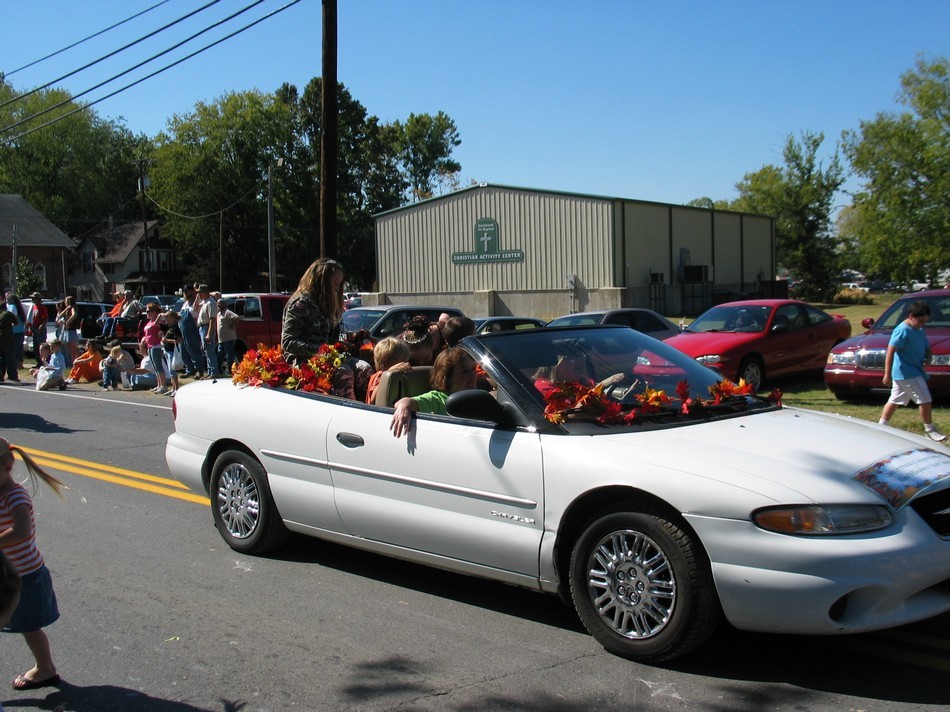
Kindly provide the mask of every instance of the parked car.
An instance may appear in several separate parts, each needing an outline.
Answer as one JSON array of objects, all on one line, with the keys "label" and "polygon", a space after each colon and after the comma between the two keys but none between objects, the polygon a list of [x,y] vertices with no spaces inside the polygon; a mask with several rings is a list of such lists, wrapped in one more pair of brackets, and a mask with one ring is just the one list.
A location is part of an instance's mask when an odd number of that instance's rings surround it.
[{"label": "parked car", "polygon": [[540,328],[545,326],[546,322],[539,319],[528,317],[502,316],[475,319],[475,334],[484,334],[504,331]]},{"label": "parked car", "polygon": [[[417,414],[405,439],[389,432],[394,409],[309,392],[204,381],[182,387],[175,398],[175,428],[164,451],[171,474],[189,488],[209,496],[216,529],[230,547],[243,554],[260,554],[281,546],[289,530],[370,551],[550,593],[571,602],[587,629],[609,652],[647,663],[672,659],[699,646],[712,635],[722,617],[741,630],[802,634],[841,634],[897,626],[950,612],[950,449],[908,432],[835,415],[792,408],[744,392],[669,345],[625,327],[599,327],[521,330],[469,337],[460,342],[496,387],[495,393],[468,389],[449,396],[446,415]],[[619,372],[629,376],[605,392],[576,382],[545,398],[536,378],[566,360],[584,365],[591,382]]]},{"label": "parked car", "polygon": [[259,343],[270,347],[278,345],[281,339],[283,310],[289,300],[289,295],[280,293],[246,293],[244,294],[227,294],[221,295],[229,308],[242,318],[236,323],[237,341],[235,348],[236,359],[241,360],[248,349],[255,348]]},{"label": "parked car", "polygon": [[[102,331],[102,323],[98,321],[101,316],[107,313],[112,309],[113,305],[103,303],[78,301],[76,307],[82,317],[81,326],[79,330],[80,338],[86,339],[95,337],[100,335]],[[52,341],[56,336],[56,328],[57,300],[43,300],[42,302],[48,311],[47,334],[47,341]],[[33,302],[22,302],[27,318],[27,323],[31,323],[34,307]],[[24,352],[33,353],[32,335],[24,335]]]},{"label": "parked car", "polygon": [[842,316],[829,314],[811,305],[795,300],[748,300],[727,303],[713,307],[702,314],[679,335],[671,339],[667,343],[735,381],[743,380],[758,390],[766,377],[777,377],[822,369],[829,351],[852,334],[850,322]]},{"label": "parked car", "polygon": [[892,330],[905,319],[910,305],[916,301],[925,301],[931,309],[931,318],[924,327],[932,356],[929,364],[925,366],[929,387],[934,397],[950,397],[950,290],[932,290],[907,294],[891,304],[877,320],[867,318],[861,322],[868,331],[839,344],[830,351],[824,370],[824,381],[835,397],[844,398],[873,394],[886,395],[891,390],[882,384],[887,346]]},{"label": "parked car", "polygon": [[160,295],[144,295],[138,299],[144,305],[151,303],[157,303],[165,310],[173,308],[183,300],[180,297],[174,294],[164,294]]},{"label": "parked car", "polygon": [[581,312],[557,317],[548,323],[549,327],[564,326],[573,326],[607,324],[614,324],[626,326],[661,340],[666,340],[680,333],[680,328],[672,322],[656,312],[648,309],[640,308],[624,308],[609,310]]},{"label": "parked car", "polygon": [[386,337],[399,335],[403,330],[403,324],[413,317],[421,315],[435,323],[443,312],[452,316],[464,316],[463,312],[457,308],[433,306],[401,305],[386,305],[374,307],[356,307],[346,310],[343,315],[341,330],[348,334],[353,334],[361,330],[367,331],[374,342]]}]

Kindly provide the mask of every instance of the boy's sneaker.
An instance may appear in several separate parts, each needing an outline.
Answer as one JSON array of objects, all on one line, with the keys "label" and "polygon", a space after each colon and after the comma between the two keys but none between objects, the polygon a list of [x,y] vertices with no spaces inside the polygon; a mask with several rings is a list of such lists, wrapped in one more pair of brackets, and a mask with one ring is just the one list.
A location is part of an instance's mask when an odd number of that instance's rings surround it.
[{"label": "boy's sneaker", "polygon": [[930,430],[926,431],[926,435],[932,440],[938,442],[945,442],[948,437],[935,428]]}]

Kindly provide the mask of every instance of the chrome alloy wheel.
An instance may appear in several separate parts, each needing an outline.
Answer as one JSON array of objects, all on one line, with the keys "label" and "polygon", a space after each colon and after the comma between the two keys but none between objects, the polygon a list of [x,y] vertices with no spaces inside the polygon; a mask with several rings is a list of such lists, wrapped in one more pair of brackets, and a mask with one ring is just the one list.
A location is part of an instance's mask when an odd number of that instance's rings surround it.
[{"label": "chrome alloy wheel", "polygon": [[617,634],[629,639],[644,639],[657,635],[667,626],[673,614],[677,597],[675,577],[669,560],[664,552],[654,541],[637,531],[623,530],[606,534],[592,550],[588,562],[588,592],[594,608],[604,624]]},{"label": "chrome alloy wheel", "polygon": [[260,516],[260,502],[257,484],[251,472],[241,463],[231,462],[221,474],[216,497],[217,507],[228,533],[238,539],[244,539],[252,535],[258,527]]}]

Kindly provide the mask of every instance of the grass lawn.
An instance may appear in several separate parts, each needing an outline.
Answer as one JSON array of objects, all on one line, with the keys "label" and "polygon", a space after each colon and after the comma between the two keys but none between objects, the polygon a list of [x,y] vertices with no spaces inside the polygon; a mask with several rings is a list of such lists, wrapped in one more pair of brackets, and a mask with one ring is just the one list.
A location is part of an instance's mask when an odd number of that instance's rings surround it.
[{"label": "grass lawn", "polygon": [[[767,392],[777,386],[783,393],[782,403],[786,405],[830,412],[875,422],[879,419],[882,408],[886,399],[883,395],[862,400],[840,401],[825,387],[821,373],[805,375],[773,382],[767,379],[762,391]],[[828,313],[844,316],[852,323],[852,335],[858,335],[866,331],[860,322],[867,317],[876,319],[900,294],[872,294],[873,304],[868,305],[814,304]],[[892,426],[917,433],[923,432],[916,406],[899,408],[891,421]],[[933,407],[933,421],[943,434],[950,434],[950,402],[936,402]]]}]

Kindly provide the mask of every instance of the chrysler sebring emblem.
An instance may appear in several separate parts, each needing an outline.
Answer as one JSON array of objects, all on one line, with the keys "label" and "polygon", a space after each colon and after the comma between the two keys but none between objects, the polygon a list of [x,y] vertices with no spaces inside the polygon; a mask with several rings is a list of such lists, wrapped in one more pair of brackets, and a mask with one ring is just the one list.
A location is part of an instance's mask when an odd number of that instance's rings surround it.
[{"label": "chrysler sebring emblem", "polygon": [[536,520],[533,518],[528,518],[518,515],[492,510],[491,515],[495,517],[527,524],[535,524]]}]

